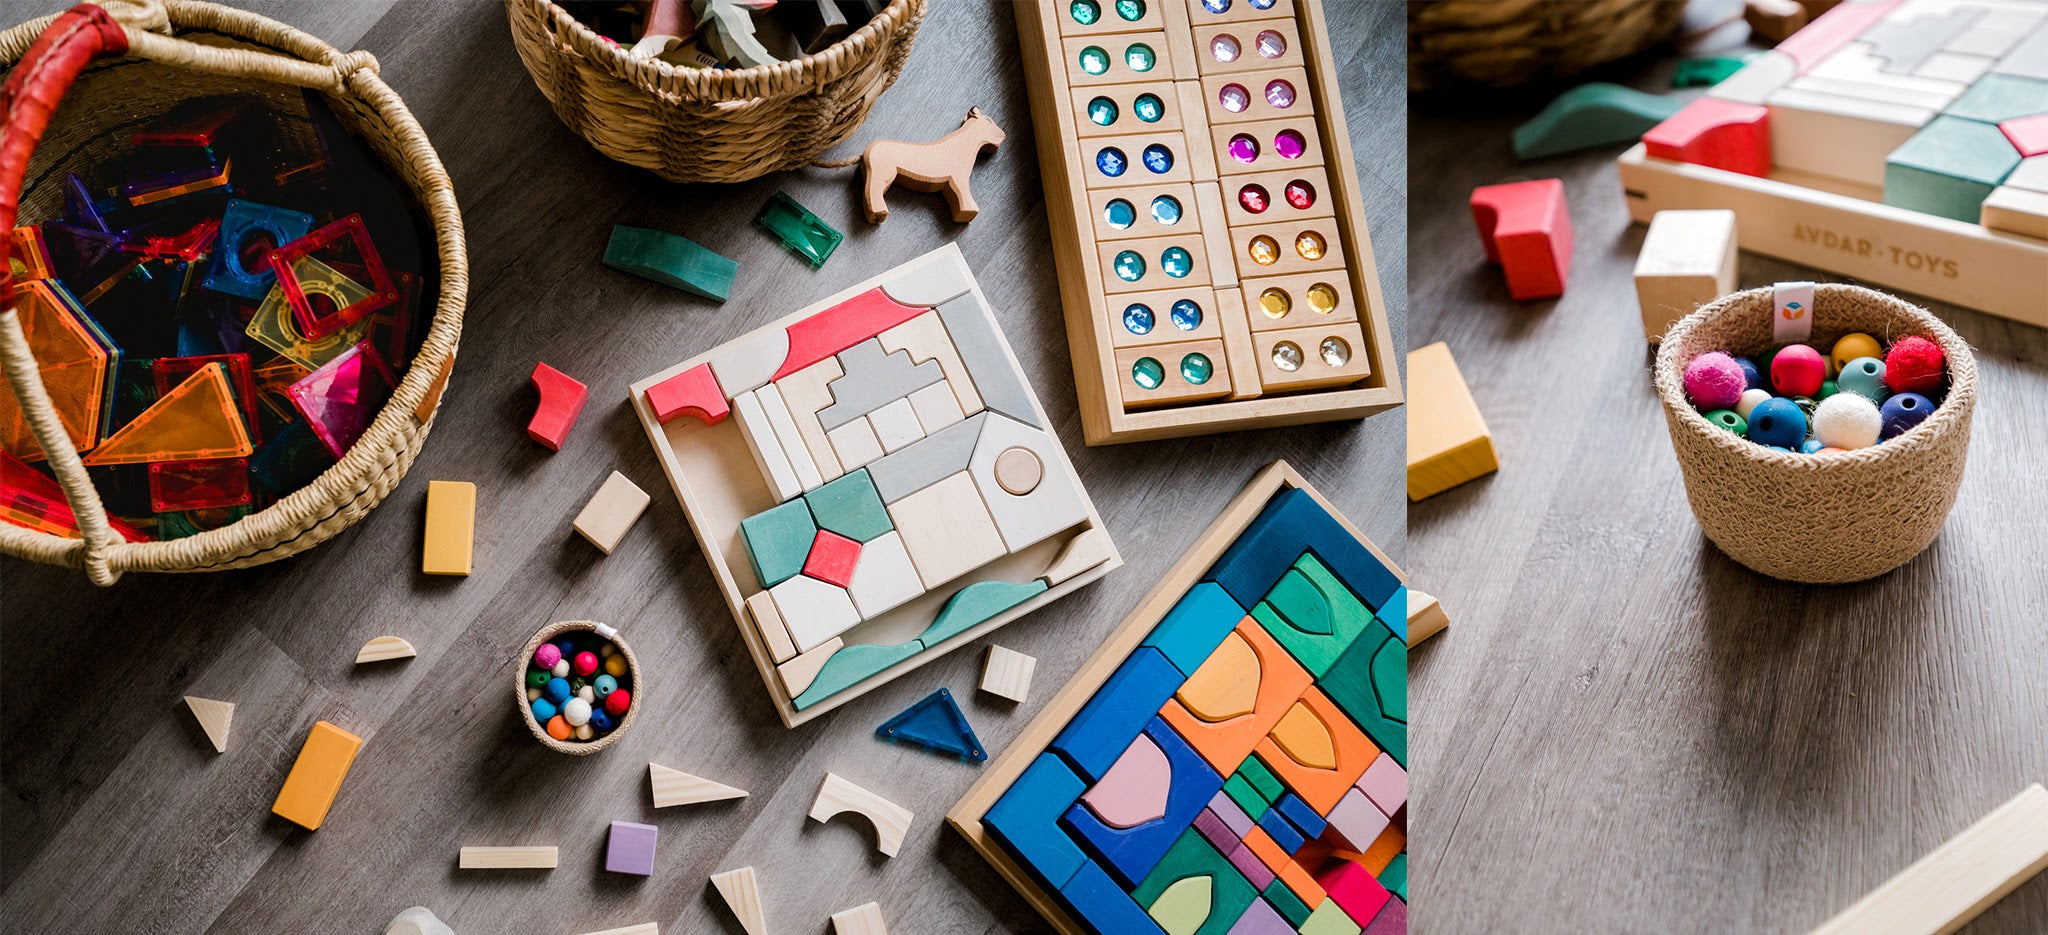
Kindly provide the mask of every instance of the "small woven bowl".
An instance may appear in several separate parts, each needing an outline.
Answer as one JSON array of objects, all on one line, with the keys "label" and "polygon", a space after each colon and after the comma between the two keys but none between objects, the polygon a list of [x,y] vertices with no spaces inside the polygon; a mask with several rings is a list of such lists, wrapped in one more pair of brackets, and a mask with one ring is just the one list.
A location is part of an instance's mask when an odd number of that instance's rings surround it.
[{"label": "small woven bowl", "polygon": [[1762,288],[1727,295],[1677,322],[1664,337],[1655,360],[1655,382],[1692,509],[1709,539],[1731,558],[1764,575],[1796,582],[1820,584],[1848,583],[1876,577],[1905,564],[1934,541],[1955,501],[1964,473],[1977,385],[1977,369],[1970,345],[1928,311],[1897,298],[1859,286],[1818,285],[1815,294],[1811,345],[1825,352],[1840,335],[1861,331],[1887,343],[1907,335],[1920,335],[1940,345],[1947,358],[1950,386],[1934,412],[1916,428],[1866,449],[1813,455],[1774,451],[1712,425],[1684,398],[1683,367],[1698,354],[1715,350],[1750,355],[1773,345],[1773,290]]},{"label": "small woven bowl", "polygon": [[[641,693],[645,687],[636,655],[613,627],[593,621],[562,621],[550,624],[539,631],[527,642],[515,664],[514,679],[515,703],[528,730],[536,740],[554,751],[579,756],[593,754],[611,745],[629,730],[644,702]],[[559,741],[550,736],[534,716],[527,698],[524,676],[528,664],[541,644],[571,630],[592,632],[612,642],[626,659],[632,689],[632,702],[622,720],[612,731],[592,741]]]}]

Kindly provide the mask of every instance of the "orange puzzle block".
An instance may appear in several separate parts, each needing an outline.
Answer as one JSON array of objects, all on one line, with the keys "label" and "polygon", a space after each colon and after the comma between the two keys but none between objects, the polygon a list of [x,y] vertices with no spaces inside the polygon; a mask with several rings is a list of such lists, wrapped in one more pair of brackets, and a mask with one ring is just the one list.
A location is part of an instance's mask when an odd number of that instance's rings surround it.
[{"label": "orange puzzle block", "polygon": [[1310,687],[1273,726],[1269,735],[1258,742],[1255,750],[1272,771],[1319,814],[1329,814],[1381,752],[1332,701],[1320,691]]},{"label": "orange puzzle block", "polygon": [[311,830],[317,830],[321,825],[362,743],[362,739],[325,721],[314,724],[273,805],[273,813]]},{"label": "orange puzzle block", "polygon": [[1222,775],[1228,776],[1260,744],[1298,698],[1313,685],[1313,678],[1253,618],[1246,616],[1161,710],[1161,716]]}]

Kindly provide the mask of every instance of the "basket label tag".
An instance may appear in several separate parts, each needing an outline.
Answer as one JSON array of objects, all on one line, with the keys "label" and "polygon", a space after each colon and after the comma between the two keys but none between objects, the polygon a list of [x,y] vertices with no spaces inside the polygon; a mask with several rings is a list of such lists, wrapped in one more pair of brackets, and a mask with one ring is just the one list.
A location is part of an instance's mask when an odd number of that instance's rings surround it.
[{"label": "basket label tag", "polygon": [[1779,344],[1805,341],[1810,337],[1815,286],[1813,282],[1781,282],[1773,284],[1773,324],[1774,340]]}]

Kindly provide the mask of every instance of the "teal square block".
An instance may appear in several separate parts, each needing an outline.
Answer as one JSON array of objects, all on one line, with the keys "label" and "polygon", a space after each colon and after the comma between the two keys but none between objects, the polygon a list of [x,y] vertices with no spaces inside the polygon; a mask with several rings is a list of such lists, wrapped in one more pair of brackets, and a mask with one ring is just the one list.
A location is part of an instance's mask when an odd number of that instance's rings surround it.
[{"label": "teal square block", "polygon": [[2021,157],[2001,131],[1992,124],[1941,115],[1887,157],[1884,196],[1885,204],[1976,224],[1983,200],[2018,166]]},{"label": "teal square block", "polygon": [[803,499],[796,499],[743,519],[739,526],[750,562],[762,588],[769,588],[797,575],[802,570],[817,532],[810,510]]},{"label": "teal square block", "polygon": [[894,529],[882,500],[867,470],[863,468],[827,483],[804,495],[817,527],[863,543],[875,540]]}]

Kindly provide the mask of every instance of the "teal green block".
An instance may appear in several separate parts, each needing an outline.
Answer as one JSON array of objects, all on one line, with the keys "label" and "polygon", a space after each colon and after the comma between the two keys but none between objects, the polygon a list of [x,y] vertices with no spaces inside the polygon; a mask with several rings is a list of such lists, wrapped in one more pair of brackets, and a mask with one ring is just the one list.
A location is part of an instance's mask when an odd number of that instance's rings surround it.
[{"label": "teal green block", "polygon": [[1948,116],[1939,116],[1887,157],[1883,200],[1889,205],[1971,223],[1978,222],[1981,205],[1995,187],[2020,164],[2020,155],[1995,125]]},{"label": "teal green block", "polygon": [[923,645],[917,639],[893,645],[859,644],[845,646],[829,657],[814,680],[793,702],[795,709],[802,710],[923,651]]},{"label": "teal green block", "polygon": [[1246,757],[1237,770],[1236,775],[1243,777],[1258,793],[1261,799],[1268,803],[1276,802],[1286,790],[1284,783],[1260,760],[1254,755]]},{"label": "teal green block", "polygon": [[1409,901],[1408,894],[1408,858],[1405,852],[1395,856],[1378,878],[1382,885],[1395,894],[1405,902]]},{"label": "teal green block", "polygon": [[1291,890],[1286,882],[1276,878],[1260,893],[1261,897],[1281,915],[1289,924],[1298,930],[1309,918],[1312,910]]},{"label": "teal green block", "polygon": [[1319,677],[1329,669],[1350,645],[1374,620],[1373,614],[1312,554],[1304,554],[1252,611],[1252,617],[1313,676]]},{"label": "teal green block", "polygon": [[1750,60],[1756,57],[1756,53],[1749,53],[1737,56],[1720,56],[1681,59],[1676,68],[1672,80],[1672,87],[1676,88],[1713,86],[1720,83],[1745,67]]},{"label": "teal green block", "polygon": [[817,526],[854,540],[865,543],[892,531],[893,527],[885,507],[867,470],[862,469],[832,481],[804,495]]},{"label": "teal green block", "polygon": [[1994,73],[1985,75],[1972,85],[1943,112],[1948,116],[1963,118],[1995,124],[2012,119],[2048,112],[2048,81],[2016,75]]},{"label": "teal green block", "polygon": [[843,234],[826,223],[784,192],[776,191],[763,206],[756,218],[756,225],[774,236],[788,249],[806,261],[814,270],[820,268],[843,240]]},{"label": "teal green block", "polygon": [[933,622],[918,638],[925,646],[934,646],[1046,591],[1049,587],[1044,580],[1035,580],[1022,584],[1000,581],[985,581],[972,583],[954,593],[941,609]]},{"label": "teal green block", "polygon": [[661,231],[619,225],[614,227],[603,258],[604,265],[721,302],[727,299],[736,276],[737,263],[691,240]]},{"label": "teal green block", "polygon": [[1512,131],[1512,146],[1517,159],[1528,160],[1632,141],[1679,111],[1686,101],[1675,96],[1650,94],[1616,84],[1595,82],[1577,86],[1558,96],[1538,114]]},{"label": "teal green block", "polygon": [[1356,722],[1372,741],[1405,767],[1406,753],[1407,648],[1402,640],[1385,627],[1376,625],[1357,640],[1317,683],[1318,688]]},{"label": "teal green block", "polygon": [[1270,801],[1262,797],[1256,787],[1241,775],[1234,775],[1225,780],[1222,791],[1229,796],[1254,822],[1270,808]]},{"label": "teal green block", "polygon": [[771,587],[793,577],[801,572],[817,532],[810,510],[803,500],[797,499],[741,520],[740,529],[750,562],[762,588]]},{"label": "teal green block", "polygon": [[1258,895],[1251,883],[1195,829],[1188,828],[1132,892],[1134,901],[1150,910],[1167,887],[1191,877],[1208,876],[1210,883],[1210,913],[1192,935],[1225,935]]}]

